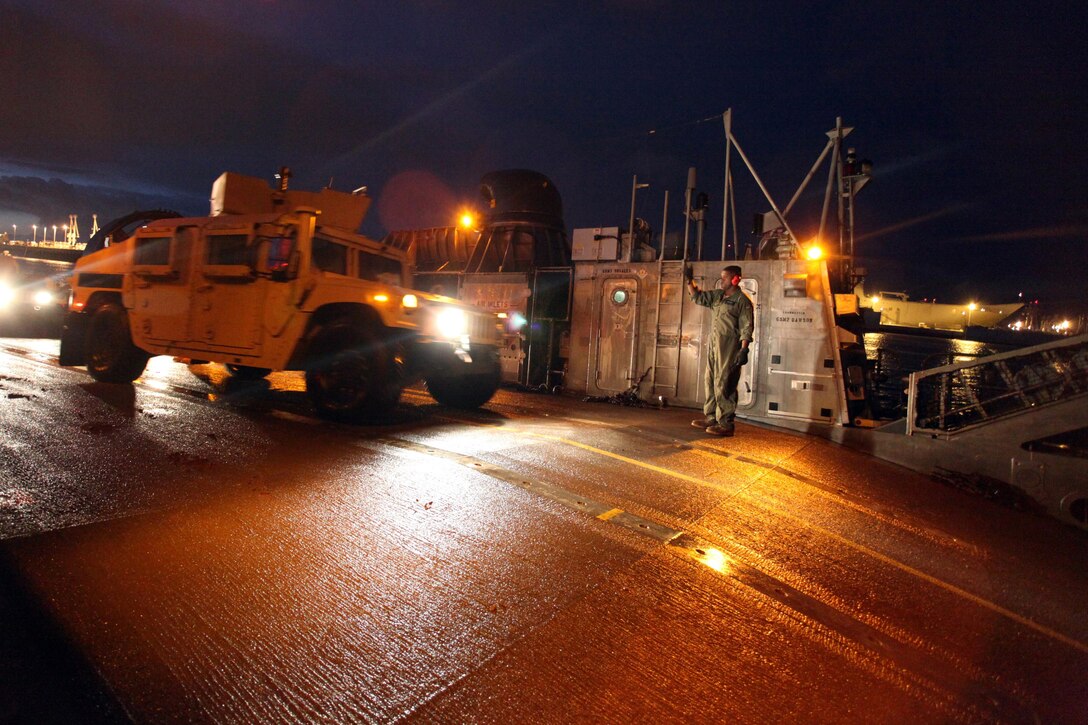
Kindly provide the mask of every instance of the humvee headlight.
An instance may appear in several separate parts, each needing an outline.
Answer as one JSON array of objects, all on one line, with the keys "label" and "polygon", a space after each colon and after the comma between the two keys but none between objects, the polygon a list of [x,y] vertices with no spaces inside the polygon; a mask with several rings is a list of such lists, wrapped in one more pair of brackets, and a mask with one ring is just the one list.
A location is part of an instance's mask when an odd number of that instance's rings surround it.
[{"label": "humvee headlight", "polygon": [[13,302],[15,298],[15,290],[11,286],[4,282],[0,282],[0,308],[5,308]]},{"label": "humvee headlight", "polygon": [[414,308],[418,307],[418,298],[413,294],[405,294],[402,299],[402,306],[406,308]]},{"label": "humvee headlight", "polygon": [[47,290],[39,290],[34,294],[33,299],[34,304],[38,306],[45,306],[53,303],[54,297],[52,293]]},{"label": "humvee headlight", "polygon": [[439,312],[436,319],[437,331],[442,337],[451,338],[459,338],[467,334],[467,323],[465,315],[462,310],[455,308],[446,308]]}]

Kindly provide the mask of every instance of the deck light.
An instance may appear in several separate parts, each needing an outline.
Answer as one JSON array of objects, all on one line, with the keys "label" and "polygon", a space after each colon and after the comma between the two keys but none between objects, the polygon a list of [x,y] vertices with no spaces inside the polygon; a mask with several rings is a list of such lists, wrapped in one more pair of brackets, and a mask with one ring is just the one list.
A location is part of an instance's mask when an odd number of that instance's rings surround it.
[{"label": "deck light", "polygon": [[806,251],[806,255],[809,260],[815,261],[821,259],[823,255],[823,250],[819,246],[815,245],[811,245]]}]

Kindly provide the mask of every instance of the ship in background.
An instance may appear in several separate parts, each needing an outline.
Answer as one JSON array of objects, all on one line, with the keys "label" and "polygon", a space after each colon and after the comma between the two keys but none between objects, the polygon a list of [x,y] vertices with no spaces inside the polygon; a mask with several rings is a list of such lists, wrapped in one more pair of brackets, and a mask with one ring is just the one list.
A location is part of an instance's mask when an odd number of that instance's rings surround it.
[{"label": "ship in background", "polygon": [[971,327],[994,328],[1020,311],[1024,305],[1021,301],[995,304],[972,302],[965,304],[952,304],[910,300],[907,294],[899,292],[880,292],[876,295],[866,296],[859,286],[855,290],[868,330],[877,326],[911,328],[915,330],[926,330],[964,332]]}]

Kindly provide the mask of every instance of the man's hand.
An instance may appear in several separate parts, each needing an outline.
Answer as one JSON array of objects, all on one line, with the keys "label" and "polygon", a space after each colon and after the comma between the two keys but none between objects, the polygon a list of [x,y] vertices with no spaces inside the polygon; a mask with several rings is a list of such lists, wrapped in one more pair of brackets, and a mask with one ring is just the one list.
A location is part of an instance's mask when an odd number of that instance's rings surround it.
[{"label": "man's hand", "polygon": [[735,367],[741,367],[747,364],[749,360],[749,351],[747,347],[742,347],[738,353],[735,363],[734,362]]},{"label": "man's hand", "polygon": [[685,264],[683,274],[683,276],[686,282],[691,283],[693,280],[693,269],[691,265]]}]

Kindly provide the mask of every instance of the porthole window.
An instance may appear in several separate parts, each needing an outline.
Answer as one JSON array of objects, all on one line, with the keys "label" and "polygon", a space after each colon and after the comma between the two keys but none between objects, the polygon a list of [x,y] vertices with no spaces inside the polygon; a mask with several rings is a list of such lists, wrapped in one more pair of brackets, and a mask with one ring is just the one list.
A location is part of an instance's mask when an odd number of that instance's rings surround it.
[{"label": "porthole window", "polygon": [[629,299],[629,294],[627,290],[622,288],[617,288],[612,293],[611,300],[615,305],[620,306],[625,305]]}]

